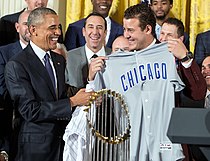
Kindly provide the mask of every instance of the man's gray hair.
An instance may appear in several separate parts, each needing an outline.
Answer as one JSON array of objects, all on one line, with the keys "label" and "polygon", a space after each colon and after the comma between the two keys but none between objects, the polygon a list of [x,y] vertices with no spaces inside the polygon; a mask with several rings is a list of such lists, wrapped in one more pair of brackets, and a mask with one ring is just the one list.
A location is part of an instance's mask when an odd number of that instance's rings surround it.
[{"label": "man's gray hair", "polygon": [[31,13],[29,15],[27,25],[28,23],[28,26],[34,25],[38,25],[43,23],[44,21],[44,16],[50,14],[58,15],[57,14],[53,9],[52,9],[44,7],[40,7],[38,8],[37,8],[31,11]]}]

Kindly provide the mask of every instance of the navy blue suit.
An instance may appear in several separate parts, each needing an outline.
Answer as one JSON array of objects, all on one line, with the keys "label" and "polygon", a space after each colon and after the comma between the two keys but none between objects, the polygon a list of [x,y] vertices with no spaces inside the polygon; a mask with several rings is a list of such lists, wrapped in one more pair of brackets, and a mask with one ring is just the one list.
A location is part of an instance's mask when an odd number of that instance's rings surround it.
[{"label": "navy blue suit", "polygon": [[[15,55],[22,51],[22,48],[19,41],[3,46],[0,47],[0,108],[3,110],[0,110],[0,150],[2,150],[6,151],[9,155],[11,161],[14,159],[16,152],[16,142],[17,140],[16,135],[19,128],[18,127],[18,120],[19,119],[15,118],[13,124],[14,129],[12,129],[13,108],[13,106],[12,101],[6,87],[4,76],[4,72],[6,63]],[[10,135],[13,134],[15,135]]]},{"label": "navy blue suit", "polygon": [[210,55],[210,30],[207,31],[202,33],[201,33],[197,35],[196,40],[194,54],[195,59],[197,63],[201,66],[202,62],[205,57]]},{"label": "navy blue suit", "polygon": [[[74,49],[85,45],[86,42],[84,37],[82,33],[82,29],[84,26],[85,19],[81,19],[81,20],[75,22],[71,24],[69,24],[67,31],[66,31],[64,43],[68,51],[72,49]],[[112,44],[115,39],[116,38],[121,35],[123,35],[123,29],[122,25],[119,24],[111,19],[111,29],[108,41],[106,45],[106,47],[112,48]]]},{"label": "navy blue suit", "polygon": [[15,27],[15,23],[18,21],[19,15],[26,9],[24,9],[21,11],[16,13],[3,16],[0,20],[0,36],[1,34],[0,42],[0,46],[9,44],[17,41],[19,38],[18,34]]},{"label": "navy blue suit", "polygon": [[21,123],[20,132],[18,138],[18,153],[16,159],[18,161],[62,161],[62,157],[64,142],[62,138],[65,128],[71,117],[71,111],[70,102],[66,95],[65,74],[65,69],[66,63],[64,57],[53,52],[50,52],[56,74],[57,82],[57,96],[55,92],[53,85],[46,69],[43,64],[33,50],[30,44],[20,53],[9,60],[5,68],[5,79],[7,90],[9,91],[10,95],[14,102],[15,108],[17,108],[21,118]]}]

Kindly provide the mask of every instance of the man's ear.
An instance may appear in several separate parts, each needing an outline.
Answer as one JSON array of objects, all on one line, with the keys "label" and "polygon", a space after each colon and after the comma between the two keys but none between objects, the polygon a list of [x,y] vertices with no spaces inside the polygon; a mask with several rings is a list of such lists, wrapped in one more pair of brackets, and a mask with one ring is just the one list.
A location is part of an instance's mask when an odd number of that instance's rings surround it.
[{"label": "man's ear", "polygon": [[82,29],[82,33],[85,38],[85,31],[86,33],[85,28],[84,26]]},{"label": "man's ear", "polygon": [[148,34],[152,33],[152,26],[148,25],[147,25],[145,29],[146,33],[150,33]]},{"label": "man's ear", "polygon": [[15,24],[16,31],[19,33],[19,23],[17,21]]},{"label": "man's ear", "polygon": [[170,4],[170,11],[173,7],[173,4]]},{"label": "man's ear", "polygon": [[36,27],[34,26],[29,26],[29,33],[34,36],[37,36],[36,29]]},{"label": "man's ear", "polygon": [[184,36],[182,36],[178,39],[181,39],[182,43],[184,40]]}]

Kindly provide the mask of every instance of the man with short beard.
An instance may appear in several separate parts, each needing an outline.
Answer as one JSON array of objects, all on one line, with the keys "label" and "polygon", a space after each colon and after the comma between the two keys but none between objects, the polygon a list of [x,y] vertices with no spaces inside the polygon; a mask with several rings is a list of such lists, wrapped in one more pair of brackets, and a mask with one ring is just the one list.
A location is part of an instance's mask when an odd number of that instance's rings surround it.
[{"label": "man with short beard", "polygon": [[48,0],[40,0],[42,1],[34,0],[25,0],[26,5],[27,7],[20,11],[15,13],[6,15],[2,17],[1,16],[0,23],[0,33],[1,37],[0,42],[0,46],[9,44],[10,43],[16,42],[19,38],[18,33],[17,33],[15,28],[15,24],[18,20],[19,17],[21,13],[28,10],[32,10],[39,7],[46,7],[48,3]]},{"label": "man with short beard", "polygon": [[[151,9],[154,13],[156,20],[156,25],[155,30],[157,39],[159,39],[162,26],[164,21],[168,18],[169,18],[169,14],[171,9],[172,9],[173,5],[173,0],[150,0],[150,5]],[[189,37],[187,33],[184,33],[184,39],[183,41],[187,49],[189,50]]]}]

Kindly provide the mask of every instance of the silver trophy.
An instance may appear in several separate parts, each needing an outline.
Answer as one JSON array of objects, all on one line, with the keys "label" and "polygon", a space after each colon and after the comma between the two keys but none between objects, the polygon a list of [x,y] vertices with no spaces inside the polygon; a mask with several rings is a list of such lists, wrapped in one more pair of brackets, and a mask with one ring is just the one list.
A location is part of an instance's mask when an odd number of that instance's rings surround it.
[{"label": "silver trophy", "polygon": [[87,147],[87,157],[89,161],[129,161],[130,147],[130,142],[129,144],[130,136],[130,120],[127,106],[121,94],[117,93],[114,91],[105,89],[98,91],[95,95],[91,97],[90,103],[87,109],[84,110],[87,112],[87,138],[88,142]]}]

